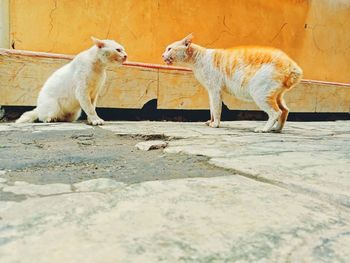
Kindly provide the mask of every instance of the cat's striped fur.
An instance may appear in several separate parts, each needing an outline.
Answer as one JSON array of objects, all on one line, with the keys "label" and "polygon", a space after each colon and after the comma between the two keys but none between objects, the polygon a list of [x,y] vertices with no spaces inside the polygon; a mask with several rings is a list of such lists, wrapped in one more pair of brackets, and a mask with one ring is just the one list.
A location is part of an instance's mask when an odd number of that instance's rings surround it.
[{"label": "cat's striped fur", "polygon": [[257,106],[268,114],[268,120],[263,128],[258,128],[254,131],[259,132],[281,131],[287,119],[289,111],[283,99],[284,94],[300,82],[302,75],[302,70],[297,64],[282,51],[274,48],[266,47],[237,47],[229,49],[208,49],[192,43],[192,34],[181,40],[173,43],[167,47],[163,55],[164,61],[168,64],[174,63],[191,67],[197,80],[207,89],[209,96],[211,117],[207,124],[212,127],[219,127],[220,123],[222,100],[222,91],[225,89],[231,94],[243,100],[251,100],[255,102]]}]

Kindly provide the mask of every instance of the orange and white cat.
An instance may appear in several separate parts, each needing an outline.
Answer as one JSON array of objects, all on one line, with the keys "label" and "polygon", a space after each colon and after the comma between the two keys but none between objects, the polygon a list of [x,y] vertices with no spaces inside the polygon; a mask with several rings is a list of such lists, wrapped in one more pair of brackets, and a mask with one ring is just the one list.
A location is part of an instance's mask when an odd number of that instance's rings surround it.
[{"label": "orange and white cat", "polygon": [[255,129],[255,132],[281,132],[287,119],[289,111],[283,99],[284,94],[300,82],[302,75],[302,70],[297,64],[282,51],[271,47],[236,47],[229,49],[208,49],[192,43],[193,37],[192,34],[179,41],[174,42],[168,46],[162,56],[164,61],[169,65],[174,63],[192,68],[196,79],[207,89],[209,96],[211,118],[206,124],[212,127],[219,127],[222,107],[222,91],[225,89],[231,94],[241,99],[246,100],[254,101],[261,110],[265,111],[268,115],[268,120],[264,127]]},{"label": "orange and white cat", "polygon": [[51,75],[45,83],[39,94],[37,101],[37,106],[34,110],[24,113],[15,123],[33,122],[38,119],[44,122],[67,121],[74,121],[78,119],[81,113],[81,107],[87,115],[88,123],[92,125],[101,125],[105,122],[96,114],[96,105],[97,99],[106,80],[106,67],[111,64],[120,66],[127,59],[127,55],[123,46],[112,40],[100,40],[92,37],[94,44],[91,48],[80,53],[69,63],[60,68]]}]

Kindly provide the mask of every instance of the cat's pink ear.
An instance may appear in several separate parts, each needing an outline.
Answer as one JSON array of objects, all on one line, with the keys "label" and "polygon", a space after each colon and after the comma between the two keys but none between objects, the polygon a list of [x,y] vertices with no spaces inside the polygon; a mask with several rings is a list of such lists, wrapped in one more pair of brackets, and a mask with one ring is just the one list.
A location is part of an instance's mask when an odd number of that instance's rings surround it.
[{"label": "cat's pink ear", "polygon": [[186,47],[189,47],[192,42],[193,36],[194,38],[193,33],[192,33],[190,34],[183,39],[182,42]]},{"label": "cat's pink ear", "polygon": [[101,40],[98,39],[94,37],[91,37],[91,38],[95,45],[99,48],[101,48],[105,46],[105,43]]}]

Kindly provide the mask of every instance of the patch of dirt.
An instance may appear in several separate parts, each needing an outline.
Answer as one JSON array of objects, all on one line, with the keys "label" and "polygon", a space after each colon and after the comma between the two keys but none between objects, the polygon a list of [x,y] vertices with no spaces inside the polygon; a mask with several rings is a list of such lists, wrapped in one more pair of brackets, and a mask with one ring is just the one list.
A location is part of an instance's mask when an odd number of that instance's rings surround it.
[{"label": "patch of dirt", "polygon": [[16,131],[2,132],[0,139],[0,170],[8,170],[4,176],[10,184],[16,181],[23,181],[36,184],[61,183],[74,183],[97,178],[109,178],[129,184],[147,181],[177,179],[175,178],[208,177],[231,175],[232,172],[212,166],[207,161],[206,157],[177,154],[167,154],[160,150],[146,152],[138,150],[134,146],[141,141],[159,139],[168,141],[175,139],[160,134],[153,136],[119,136],[98,127],[92,129],[75,131],[52,131],[32,132]]}]

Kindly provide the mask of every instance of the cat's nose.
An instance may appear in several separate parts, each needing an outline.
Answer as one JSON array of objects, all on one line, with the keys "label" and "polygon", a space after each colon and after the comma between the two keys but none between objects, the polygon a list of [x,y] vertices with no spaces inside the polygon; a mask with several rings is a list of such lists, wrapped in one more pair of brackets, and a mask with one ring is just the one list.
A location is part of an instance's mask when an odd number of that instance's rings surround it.
[{"label": "cat's nose", "polygon": [[127,59],[127,55],[124,55],[123,59],[124,63]]}]

